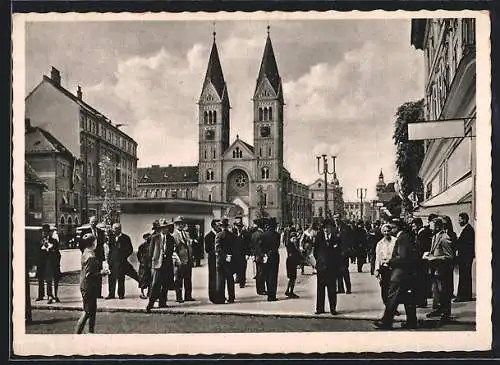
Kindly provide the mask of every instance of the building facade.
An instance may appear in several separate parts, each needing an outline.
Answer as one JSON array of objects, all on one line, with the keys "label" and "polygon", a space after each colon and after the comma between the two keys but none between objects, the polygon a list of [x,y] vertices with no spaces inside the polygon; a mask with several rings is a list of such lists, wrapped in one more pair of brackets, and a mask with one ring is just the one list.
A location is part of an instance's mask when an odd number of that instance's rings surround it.
[{"label": "building facade", "polygon": [[363,204],[359,201],[345,201],[344,204],[345,215],[344,215],[346,219],[354,221],[361,220],[365,221],[369,221],[373,220],[374,214],[374,207],[372,202],[368,201],[363,201]]},{"label": "building facade", "polygon": [[325,192],[324,179],[318,178],[316,181],[308,186],[310,197],[312,204],[311,206],[312,210],[311,215],[316,218],[323,218],[326,216],[336,214],[338,213],[344,216],[344,210],[343,189],[340,185],[338,179],[334,178],[327,186],[328,202],[328,210],[325,215]]},{"label": "building facade", "polygon": [[43,193],[47,187],[45,183],[40,179],[33,168],[25,160],[25,226],[39,226],[43,224]]},{"label": "building facade", "polygon": [[465,18],[448,19],[426,19],[412,20],[411,43],[415,48],[423,51],[425,59],[425,120],[437,120],[464,119],[465,138],[447,138],[428,140],[424,141],[425,155],[419,173],[424,185],[424,201],[413,215],[426,216],[432,213],[449,215],[457,228],[457,215],[462,211],[468,213],[472,220],[475,219],[475,208],[476,144],[475,133],[476,111],[476,92],[475,19]]},{"label": "building facade", "polygon": [[166,167],[153,166],[149,168],[139,170],[138,195],[150,197],[158,192],[167,198],[174,196],[205,201],[232,203],[239,208],[233,213],[242,215],[247,224],[260,215],[269,215],[275,217],[282,224],[309,221],[311,204],[306,186],[294,180],[284,166],[283,151],[284,123],[284,101],[282,83],[270,37],[268,33],[253,97],[253,146],[237,136],[230,144],[230,105],[229,92],[224,78],[214,33],[214,38],[198,104],[198,136],[199,146],[197,166],[177,167],[170,166]]},{"label": "building facade", "polygon": [[40,127],[49,132],[65,146],[69,152],[83,163],[81,204],[83,208],[82,213],[83,223],[89,219],[87,200],[100,197],[103,193],[101,163],[107,155],[110,159],[114,167],[115,193],[117,197],[130,197],[135,195],[137,184],[137,143],[119,128],[121,124],[113,124],[107,117],[84,101],[82,89],[79,85],[75,95],[61,85],[61,76],[59,70],[52,68],[50,77],[44,75],[41,82],[33,89],[25,99],[26,113],[26,118],[30,120],[32,125]]},{"label": "building facade", "polygon": [[[62,243],[74,235],[77,226],[81,225],[82,219],[81,213],[82,209],[81,199],[82,189],[82,182],[81,173],[83,165],[81,160],[77,159],[64,145],[49,132],[39,127],[32,127],[27,119],[25,137],[25,160],[47,188],[43,191],[41,203],[41,216],[43,222],[56,226]],[[32,205],[40,208],[36,195],[26,195],[28,203],[30,212]]]}]

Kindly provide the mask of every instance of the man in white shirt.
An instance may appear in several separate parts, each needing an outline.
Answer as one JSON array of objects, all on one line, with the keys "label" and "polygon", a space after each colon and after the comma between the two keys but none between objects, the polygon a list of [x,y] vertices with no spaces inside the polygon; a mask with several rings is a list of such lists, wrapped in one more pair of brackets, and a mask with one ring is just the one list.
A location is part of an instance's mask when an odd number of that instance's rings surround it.
[{"label": "man in white shirt", "polygon": [[392,228],[391,224],[384,224],[381,229],[383,237],[377,244],[375,250],[375,274],[379,281],[381,289],[381,294],[384,305],[387,301],[389,284],[390,280],[390,270],[388,266],[388,263],[392,256],[396,239],[392,234]]}]

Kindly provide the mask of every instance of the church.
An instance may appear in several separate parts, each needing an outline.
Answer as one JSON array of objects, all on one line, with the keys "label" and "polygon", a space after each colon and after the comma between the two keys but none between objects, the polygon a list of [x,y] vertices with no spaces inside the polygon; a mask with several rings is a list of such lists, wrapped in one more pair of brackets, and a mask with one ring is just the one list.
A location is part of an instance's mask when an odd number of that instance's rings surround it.
[{"label": "church", "polygon": [[229,211],[230,215],[242,215],[246,224],[261,215],[275,216],[280,224],[305,224],[311,220],[312,206],[308,186],[293,180],[290,173],[284,166],[283,148],[284,134],[284,100],[282,84],[268,28],[268,33],[253,96],[253,145],[242,140],[238,136],[230,143],[230,96],[224,77],[214,33],[214,37],[207,68],[198,103],[198,166],[171,166],[161,167],[157,165],[138,169],[138,195],[143,198],[192,199],[213,202],[226,202],[234,204],[235,208]]}]

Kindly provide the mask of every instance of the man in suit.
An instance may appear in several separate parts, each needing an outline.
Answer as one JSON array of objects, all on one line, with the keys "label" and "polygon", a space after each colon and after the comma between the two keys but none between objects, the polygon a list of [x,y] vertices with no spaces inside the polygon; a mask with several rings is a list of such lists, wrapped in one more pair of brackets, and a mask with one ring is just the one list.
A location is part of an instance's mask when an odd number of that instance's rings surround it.
[{"label": "man in suit", "polygon": [[256,267],[256,290],[258,295],[267,295],[266,288],[266,269],[267,265],[264,262],[264,254],[263,247],[262,236],[264,232],[264,227],[267,223],[267,218],[259,218],[253,221],[257,227],[252,236],[252,247],[254,259]]},{"label": "man in suit", "polygon": [[429,272],[428,261],[422,258],[425,252],[429,252],[431,248],[432,238],[433,234],[429,227],[423,226],[422,218],[414,218],[411,225],[414,236],[414,240],[419,259],[417,267],[417,303],[419,308],[423,308],[427,307],[427,298],[432,297],[432,281]]},{"label": "man in suit", "polygon": [[351,285],[349,269],[349,253],[351,250],[351,232],[350,227],[341,220],[340,215],[338,213],[334,215],[334,221],[336,228],[337,226],[336,234],[338,237],[341,250],[341,263],[342,261],[341,269],[339,272],[337,288],[338,293],[342,293],[351,294]]},{"label": "man in suit", "polygon": [[263,262],[266,266],[265,277],[265,281],[267,289],[267,301],[276,301],[277,288],[278,282],[279,256],[280,236],[276,230],[277,228],[277,222],[275,217],[269,219],[266,228],[261,237],[264,256]]},{"label": "man in suit", "polygon": [[337,302],[337,292],[336,287],[339,270],[341,266],[341,254],[338,236],[334,232],[334,227],[335,223],[330,219],[326,218],[324,222],[324,231],[319,233],[317,238],[314,242],[314,255],[316,260],[317,278],[316,314],[320,314],[325,313],[325,290],[328,290],[328,297],[330,312],[333,316],[337,314],[336,308]]},{"label": "man in suit", "polygon": [[113,234],[108,241],[108,257],[107,259],[110,271],[111,272],[108,279],[109,288],[109,292],[106,299],[111,299],[115,298],[115,292],[117,282],[118,284],[118,295],[119,299],[124,299],[125,293],[125,277],[126,275],[132,278],[138,282],[139,280],[138,274],[128,261],[128,257],[133,253],[133,248],[130,237],[122,232],[122,228],[120,223],[113,223],[112,228]]},{"label": "man in suit", "polygon": [[[100,269],[102,269],[102,262],[106,261],[105,254],[105,248],[104,248],[106,240],[105,233],[103,230],[97,227],[98,221],[96,216],[92,216],[89,220],[91,231],[97,241],[97,245],[95,250],[95,254],[96,258],[100,264]],[[98,298],[102,298],[102,276],[99,276],[99,285]],[[83,252],[82,248],[79,249]]]},{"label": "man in suit", "polygon": [[234,261],[233,248],[235,240],[235,236],[229,229],[229,221],[226,217],[221,220],[221,231],[216,234],[215,241],[216,269],[216,283],[215,304],[225,304],[225,289],[227,284],[228,299],[228,303],[234,303],[235,299],[234,266]]},{"label": "man in suit", "polygon": [[167,308],[167,304],[168,290],[174,288],[174,277],[172,256],[174,252],[175,241],[168,229],[173,226],[173,222],[168,222],[163,218],[158,224],[158,232],[153,234],[150,239],[151,243],[149,247],[149,255],[151,259],[153,272],[151,292],[146,310],[149,313],[158,299],[160,308]]},{"label": "man in suit", "polygon": [[[177,302],[181,303],[185,301],[194,301],[192,294],[192,275],[193,259],[191,241],[188,234],[185,230],[185,222],[183,217],[179,216],[174,221],[174,228],[173,237],[175,241],[175,250],[180,260],[180,264],[177,270],[177,274],[175,279],[176,293],[176,298]],[[184,298],[183,295],[183,287],[184,289]]]},{"label": "man in suit", "polygon": [[449,319],[451,312],[451,302],[453,291],[453,269],[454,251],[450,238],[446,232],[444,226],[444,220],[441,218],[435,218],[433,222],[433,231],[434,235],[432,241],[432,245],[429,254],[422,257],[429,261],[429,265],[432,273],[432,280],[433,302],[437,308],[431,312],[427,314],[427,318],[440,317],[443,321]]},{"label": "man in suit", "polygon": [[209,299],[213,304],[216,300],[216,267],[215,244],[215,238],[218,232],[220,232],[220,219],[213,219],[211,222],[211,231],[206,234],[204,238],[205,250],[207,254],[208,264],[208,285]]},{"label": "man in suit", "polygon": [[234,247],[233,249],[234,267],[236,275],[236,282],[239,284],[240,288],[244,288],[246,284],[247,259],[250,254],[250,239],[247,232],[244,228],[242,217],[235,217],[234,228],[233,232],[235,237]]},{"label": "man in suit", "polygon": [[475,232],[473,228],[469,223],[469,218],[468,214],[463,212],[459,214],[459,224],[461,228],[460,234],[457,240],[457,256],[456,260],[458,264],[459,272],[459,282],[457,291],[457,295],[454,302],[464,302],[472,300],[472,266],[475,255]]},{"label": "man in suit", "polygon": [[368,234],[368,240],[367,238],[368,246],[368,257],[370,265],[370,275],[374,275],[376,267],[375,263],[376,249],[377,243],[384,237],[381,231],[380,227],[380,223],[381,222],[377,221],[371,224],[371,228]]},{"label": "man in suit", "polygon": [[383,316],[381,320],[374,322],[376,329],[391,329],[393,321],[397,308],[400,303],[404,303],[407,320],[401,327],[414,330],[417,326],[416,308],[414,295],[415,273],[415,267],[418,259],[415,247],[408,232],[403,231],[403,222],[397,218],[392,221],[393,232],[396,234],[396,240],[391,258],[388,263],[389,267],[392,269],[391,273],[387,300]]}]

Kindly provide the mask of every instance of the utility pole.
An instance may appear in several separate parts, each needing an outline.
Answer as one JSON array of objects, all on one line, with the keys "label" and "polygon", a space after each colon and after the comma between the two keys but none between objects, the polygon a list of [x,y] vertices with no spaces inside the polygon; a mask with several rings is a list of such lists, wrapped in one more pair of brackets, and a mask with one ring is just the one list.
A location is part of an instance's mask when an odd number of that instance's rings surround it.
[{"label": "utility pole", "polygon": [[360,214],[361,216],[361,220],[363,220],[363,199],[366,198],[367,194],[367,189],[365,188],[358,188],[357,191],[357,197],[360,198],[361,204]]},{"label": "utility pole", "polygon": [[[329,171],[328,164],[327,155],[325,154],[320,155],[322,156],[316,156],[318,173],[324,176],[324,210],[325,218],[327,217],[328,211],[328,175],[333,175],[335,172],[335,160],[336,156],[332,156],[332,159],[334,168],[332,172]],[[322,160],[323,164],[322,168],[321,170],[320,164],[320,160]]]}]

